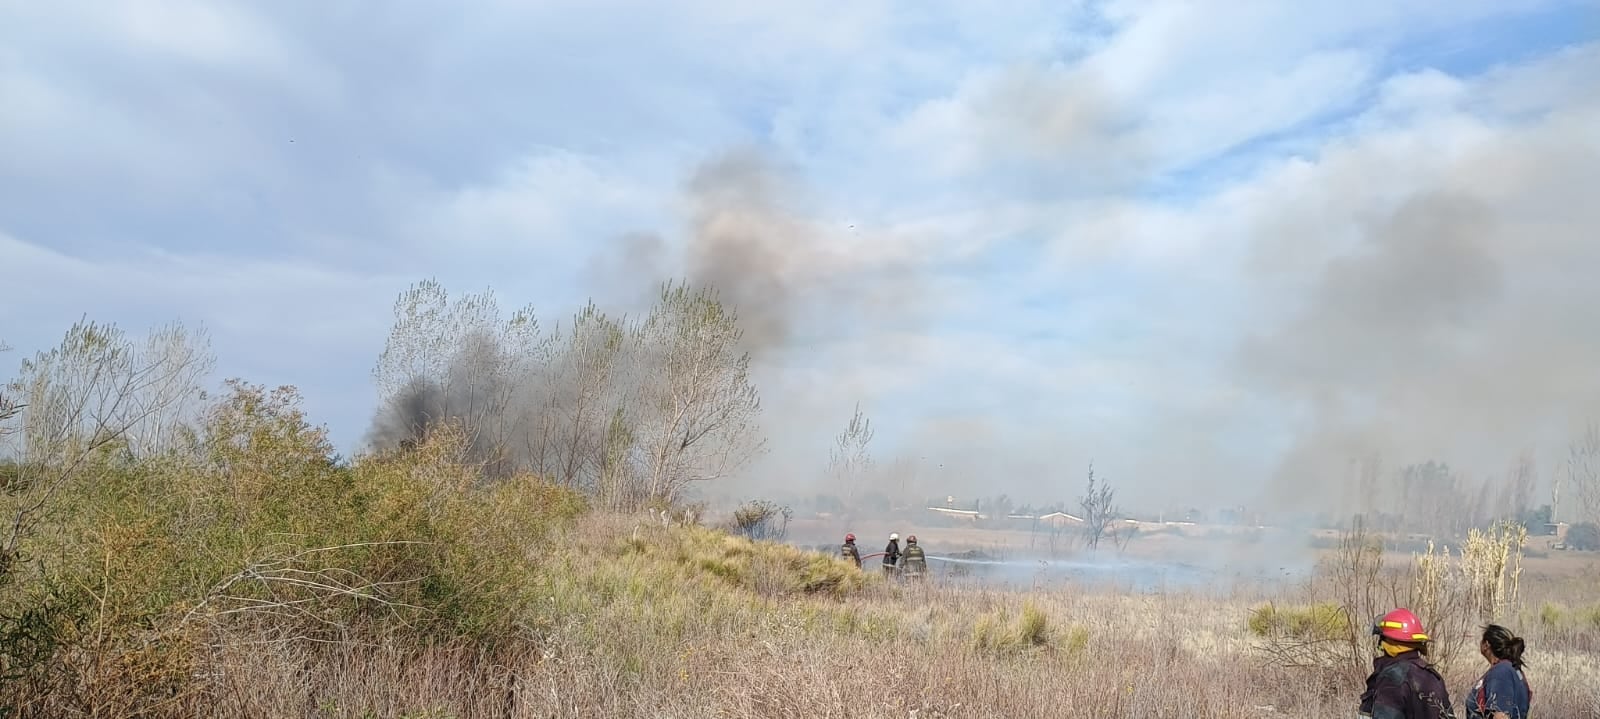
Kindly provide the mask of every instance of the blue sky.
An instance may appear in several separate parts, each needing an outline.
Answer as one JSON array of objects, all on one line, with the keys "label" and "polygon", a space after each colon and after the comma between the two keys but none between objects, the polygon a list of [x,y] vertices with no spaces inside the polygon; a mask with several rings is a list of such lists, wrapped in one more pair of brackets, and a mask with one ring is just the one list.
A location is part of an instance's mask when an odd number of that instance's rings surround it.
[{"label": "blue sky", "polygon": [[[754,147],[792,170],[782,212],[806,226],[808,246],[785,248],[799,288],[797,341],[761,361],[774,454],[752,473],[760,483],[809,482],[858,399],[879,425],[879,452],[948,458],[943,484],[1058,495],[1090,458],[1135,501],[1250,500],[1281,486],[1309,486],[1353,452],[1380,449],[1396,459],[1442,455],[1482,473],[1500,472],[1517,447],[1533,443],[1552,454],[1572,422],[1600,409],[1600,386],[1582,370],[1600,360],[1580,308],[1600,297],[1580,269],[1594,259],[1595,208],[1574,190],[1598,176],[1600,4],[1567,0],[1312,4],[1256,2],[777,3],[735,9],[725,3],[553,2],[268,3],[68,0],[0,3],[0,258],[10,300],[0,306],[0,338],[18,349],[5,362],[50,345],[82,314],[137,330],[174,318],[210,327],[222,375],[298,385],[343,448],[356,448],[377,398],[368,374],[386,336],[393,298],[413,281],[434,276],[458,293],[493,287],[506,309],[530,303],[551,321],[632,281],[618,277],[597,287],[588,268],[630,232],[657,232],[675,247],[691,242],[683,186],[699,165],[733,148]],[[1384,233],[1410,199],[1467,196],[1496,221],[1469,242],[1432,248],[1490,258],[1482,304]],[[822,276],[877,278],[893,301],[826,297]],[[1410,303],[1393,314],[1354,314],[1352,295]],[[843,312],[856,319],[847,332],[827,321]]]}]

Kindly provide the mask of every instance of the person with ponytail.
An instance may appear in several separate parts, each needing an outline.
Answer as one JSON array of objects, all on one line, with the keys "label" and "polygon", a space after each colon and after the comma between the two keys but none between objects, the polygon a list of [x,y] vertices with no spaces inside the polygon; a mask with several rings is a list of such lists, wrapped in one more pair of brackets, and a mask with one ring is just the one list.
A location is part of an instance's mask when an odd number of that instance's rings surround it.
[{"label": "person with ponytail", "polygon": [[1523,672],[1525,641],[1503,626],[1490,624],[1485,629],[1480,642],[1480,653],[1491,664],[1489,668],[1473,687],[1465,699],[1466,719],[1528,719],[1532,695],[1532,691]]}]

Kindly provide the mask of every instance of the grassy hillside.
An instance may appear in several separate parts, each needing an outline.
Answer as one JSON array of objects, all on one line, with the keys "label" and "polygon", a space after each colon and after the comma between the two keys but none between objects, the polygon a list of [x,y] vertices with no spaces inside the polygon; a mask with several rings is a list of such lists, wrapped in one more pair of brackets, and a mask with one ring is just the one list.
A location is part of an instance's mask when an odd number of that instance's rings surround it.
[{"label": "grassy hillside", "polygon": [[[526,475],[485,483],[456,432],[441,431],[411,452],[337,462],[321,431],[305,423],[293,394],[237,384],[179,449],[138,460],[108,444],[65,474],[50,505],[5,564],[0,599],[0,704],[14,717],[802,717],[1205,717],[1346,715],[1354,709],[1360,678],[1340,649],[1347,606],[1333,589],[1228,598],[1071,592],[1020,594],[971,587],[895,585],[829,556],[639,514],[595,512],[581,495]],[[1600,717],[1600,615],[1593,592],[1547,583],[1505,609],[1530,638],[1530,668],[1545,716]],[[41,472],[11,465],[0,510],[11,517],[36,495],[27,482]],[[1452,691],[1462,692],[1480,665],[1460,660],[1452,667]],[[1328,653],[1283,652],[1308,642],[1327,642]]]}]

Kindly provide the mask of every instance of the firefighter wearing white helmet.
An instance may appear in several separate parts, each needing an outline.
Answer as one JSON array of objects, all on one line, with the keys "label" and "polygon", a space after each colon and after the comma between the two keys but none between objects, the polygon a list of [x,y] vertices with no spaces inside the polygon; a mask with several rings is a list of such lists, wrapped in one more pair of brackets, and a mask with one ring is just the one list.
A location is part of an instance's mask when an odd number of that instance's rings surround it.
[{"label": "firefighter wearing white helmet", "polygon": [[901,552],[899,544],[899,534],[891,531],[889,541],[883,555],[883,570],[886,576],[892,577],[896,569]]}]

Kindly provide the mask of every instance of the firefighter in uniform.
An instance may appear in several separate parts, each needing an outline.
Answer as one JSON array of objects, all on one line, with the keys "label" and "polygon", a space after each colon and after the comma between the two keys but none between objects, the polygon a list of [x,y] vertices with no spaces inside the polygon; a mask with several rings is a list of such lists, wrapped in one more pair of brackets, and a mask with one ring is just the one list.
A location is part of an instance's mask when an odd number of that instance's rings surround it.
[{"label": "firefighter in uniform", "polygon": [[915,535],[908,535],[906,542],[906,547],[901,558],[901,572],[905,577],[914,581],[922,581],[925,577],[927,568],[924,550],[919,546]]},{"label": "firefighter in uniform", "polygon": [[852,561],[857,570],[861,568],[862,562],[860,554],[855,542],[855,535],[852,533],[847,533],[844,538],[844,542],[840,550],[840,554],[841,558]]},{"label": "firefighter in uniform", "polygon": [[899,542],[899,535],[895,532],[891,532],[889,536],[889,541],[883,554],[882,567],[886,577],[894,577],[897,566],[901,553]]},{"label": "firefighter in uniform", "polygon": [[1373,661],[1374,668],[1366,683],[1366,688],[1361,697],[1360,714],[1371,719],[1455,719],[1443,678],[1426,657],[1429,637],[1418,618],[1409,609],[1397,608],[1379,618],[1371,631],[1377,637],[1380,654]]}]

